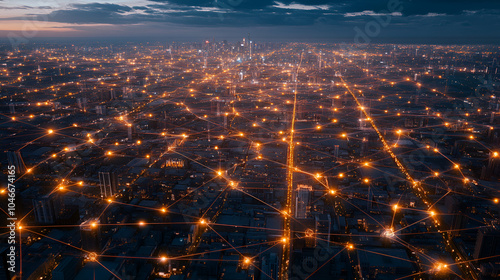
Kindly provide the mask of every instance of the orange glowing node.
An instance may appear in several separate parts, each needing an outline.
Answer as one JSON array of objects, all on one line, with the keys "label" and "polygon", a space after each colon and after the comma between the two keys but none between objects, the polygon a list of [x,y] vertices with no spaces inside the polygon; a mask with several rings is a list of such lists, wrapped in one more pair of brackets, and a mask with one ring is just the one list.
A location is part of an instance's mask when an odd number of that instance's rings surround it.
[{"label": "orange glowing node", "polygon": [[166,213],[167,211],[167,209],[165,208],[161,208],[161,212]]},{"label": "orange glowing node", "polygon": [[250,264],[251,263],[251,259],[249,258],[245,258],[244,261],[245,264]]},{"label": "orange glowing node", "polygon": [[499,153],[497,152],[493,152],[493,157],[498,157],[499,155]]},{"label": "orange glowing node", "polygon": [[207,224],[207,223],[204,219],[200,219],[199,223],[200,221],[200,224],[204,225],[202,224]]},{"label": "orange glowing node", "polygon": [[52,134],[54,131],[51,129],[50,128],[47,132],[49,133],[47,134]]},{"label": "orange glowing node", "polygon": [[431,216],[435,216],[436,214],[434,211],[430,211],[429,214]]},{"label": "orange glowing node", "polygon": [[144,226],[145,224],[145,222],[141,221],[139,223],[140,226]]},{"label": "orange glowing node", "polygon": [[336,191],[332,189],[328,192],[332,195],[335,195],[336,193]]},{"label": "orange glowing node", "polygon": [[284,243],[285,243],[289,240],[285,237],[284,237],[280,240]]},{"label": "orange glowing node", "polygon": [[137,140],[136,144],[137,143],[139,145],[142,143],[141,140]]},{"label": "orange glowing node", "polygon": [[108,150],[107,155],[112,155],[112,153],[113,152],[109,151]]},{"label": "orange glowing node", "polygon": [[161,257],[160,258],[161,263],[162,262],[166,262],[167,261],[167,257],[163,256]]},{"label": "orange glowing node", "polygon": [[399,207],[396,203],[395,205],[392,206],[394,207],[392,207],[395,212]]},{"label": "orange glowing node", "polygon": [[82,186],[84,182],[83,181],[79,181],[78,183],[81,187]]},{"label": "orange glowing node", "polygon": [[368,177],[367,179],[366,177],[364,180],[365,183],[368,183],[369,181]]},{"label": "orange glowing node", "polygon": [[339,178],[343,178],[344,174],[343,173],[339,173],[339,176],[338,174]]}]

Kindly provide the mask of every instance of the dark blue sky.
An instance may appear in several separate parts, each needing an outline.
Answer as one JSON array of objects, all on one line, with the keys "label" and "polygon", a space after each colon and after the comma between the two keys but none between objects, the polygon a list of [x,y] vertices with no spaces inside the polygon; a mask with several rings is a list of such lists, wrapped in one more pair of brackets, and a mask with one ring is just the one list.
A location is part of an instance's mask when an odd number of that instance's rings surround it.
[{"label": "dark blue sky", "polygon": [[254,40],[267,41],[315,41],[332,42],[336,41],[369,42],[385,41],[443,43],[487,43],[500,41],[500,0],[477,0],[473,1],[457,0],[338,0],[331,1],[315,0],[278,1],[266,0],[123,0],[119,1],[17,0],[0,0],[0,36],[4,37],[16,35],[29,38],[40,37],[116,37],[157,38],[161,40],[182,40],[186,41],[210,38],[234,40],[245,37],[249,32]]}]

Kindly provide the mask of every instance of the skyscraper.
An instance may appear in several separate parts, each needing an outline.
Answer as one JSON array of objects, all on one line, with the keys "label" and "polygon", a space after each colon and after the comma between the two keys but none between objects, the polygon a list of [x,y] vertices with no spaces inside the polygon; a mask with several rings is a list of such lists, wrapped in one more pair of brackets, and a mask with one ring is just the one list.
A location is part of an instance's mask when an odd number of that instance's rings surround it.
[{"label": "skyscraper", "polygon": [[99,183],[101,195],[102,198],[110,197],[112,196],[117,192],[118,188],[118,180],[117,176],[115,172],[99,172],[98,177],[99,175]]},{"label": "skyscraper", "polygon": [[[488,258],[483,260],[487,262],[498,261],[500,258],[500,242],[500,230],[497,228],[483,228],[478,231],[478,233],[475,246],[473,255],[474,259]],[[489,258],[494,256],[498,256],[494,258]],[[478,261],[481,262],[481,260]]]},{"label": "skyscraper", "polygon": [[83,222],[80,226],[81,241],[82,249],[90,252],[94,252],[99,253],[102,248],[102,240],[101,233],[99,225],[99,219],[90,219]]},{"label": "skyscraper", "polygon": [[60,197],[58,193],[52,193],[42,196],[41,198],[37,198],[32,200],[33,204],[34,213],[36,221],[41,224],[54,224],[57,220],[59,218],[62,207],[62,202]]},{"label": "skyscraper", "polygon": [[23,174],[26,172],[26,168],[21,154],[20,151],[16,150],[17,151],[9,151],[7,152],[8,162],[9,165],[14,165],[16,168],[16,173],[19,174]]},{"label": "skyscraper", "polygon": [[310,194],[312,190],[312,186],[299,184],[297,187],[296,201],[295,206],[295,217],[299,219],[303,219],[307,218],[307,214],[309,209],[309,202]]},{"label": "skyscraper", "polygon": [[319,243],[324,242],[328,243],[330,241],[331,227],[331,218],[329,214],[320,214],[315,216],[315,220],[316,240],[316,245]]}]

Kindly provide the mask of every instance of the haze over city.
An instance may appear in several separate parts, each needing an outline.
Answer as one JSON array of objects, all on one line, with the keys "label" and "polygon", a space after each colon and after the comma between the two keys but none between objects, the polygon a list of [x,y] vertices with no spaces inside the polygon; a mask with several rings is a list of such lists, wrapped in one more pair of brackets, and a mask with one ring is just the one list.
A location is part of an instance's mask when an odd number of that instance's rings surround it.
[{"label": "haze over city", "polygon": [[193,1],[5,1],[0,1],[0,170],[0,279],[106,280],[127,279],[214,280],[397,279],[500,280],[500,25],[500,1],[395,1],[261,1],[239,0]]}]

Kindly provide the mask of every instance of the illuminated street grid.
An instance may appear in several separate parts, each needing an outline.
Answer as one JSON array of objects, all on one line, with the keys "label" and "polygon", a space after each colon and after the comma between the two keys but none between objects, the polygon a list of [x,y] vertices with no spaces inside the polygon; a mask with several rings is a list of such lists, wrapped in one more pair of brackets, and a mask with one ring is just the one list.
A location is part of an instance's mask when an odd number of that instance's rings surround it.
[{"label": "illuminated street grid", "polygon": [[[56,279],[57,273],[69,273],[71,279],[141,279],[495,279],[494,264],[500,257],[498,218],[500,192],[499,48],[490,46],[346,45],[255,43],[244,40],[238,43],[210,42],[183,44],[145,44],[83,45],[30,44],[13,51],[7,46],[0,47],[1,139],[5,153],[1,168],[7,172],[7,164],[16,166],[16,176],[20,270],[21,279]],[[7,220],[6,185],[1,185],[3,221]]]}]

